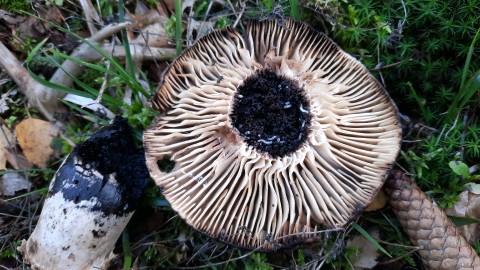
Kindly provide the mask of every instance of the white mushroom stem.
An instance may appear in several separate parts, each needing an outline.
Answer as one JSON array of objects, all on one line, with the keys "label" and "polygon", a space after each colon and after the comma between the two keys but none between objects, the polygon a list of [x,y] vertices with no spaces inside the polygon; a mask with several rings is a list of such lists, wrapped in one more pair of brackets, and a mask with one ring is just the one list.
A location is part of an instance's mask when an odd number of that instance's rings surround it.
[{"label": "white mushroom stem", "polygon": [[46,200],[38,223],[34,231],[28,240],[23,242],[20,250],[24,256],[24,260],[31,264],[32,269],[64,270],[85,269],[106,269],[111,261],[115,256],[112,252],[116,242],[132,216],[133,212],[125,216],[110,215],[106,216],[100,211],[91,211],[92,204],[85,201],[80,204],[76,204],[63,198],[63,194],[57,193]]},{"label": "white mushroom stem", "polygon": [[148,181],[148,175],[142,150],[134,148],[132,132],[125,119],[117,117],[112,125],[102,128],[74,150],[66,159],[57,171],[51,184],[37,226],[28,240],[23,242],[19,249],[23,256],[25,261],[30,264],[32,269],[47,270],[106,269],[114,256],[112,252],[119,237],[135,211],[137,203]]}]

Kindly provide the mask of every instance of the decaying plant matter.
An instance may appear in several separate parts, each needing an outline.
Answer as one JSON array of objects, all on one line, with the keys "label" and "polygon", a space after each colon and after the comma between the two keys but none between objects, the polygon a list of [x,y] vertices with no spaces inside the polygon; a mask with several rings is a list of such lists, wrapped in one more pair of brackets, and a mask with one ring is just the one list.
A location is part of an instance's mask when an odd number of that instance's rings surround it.
[{"label": "decaying plant matter", "polygon": [[385,189],[389,196],[389,201],[403,228],[410,238],[413,244],[422,248],[418,251],[426,267],[432,269],[448,270],[457,269],[480,269],[480,258],[443,211],[422,192],[416,184],[411,181],[408,177],[399,171],[395,171],[390,176],[385,185]]}]

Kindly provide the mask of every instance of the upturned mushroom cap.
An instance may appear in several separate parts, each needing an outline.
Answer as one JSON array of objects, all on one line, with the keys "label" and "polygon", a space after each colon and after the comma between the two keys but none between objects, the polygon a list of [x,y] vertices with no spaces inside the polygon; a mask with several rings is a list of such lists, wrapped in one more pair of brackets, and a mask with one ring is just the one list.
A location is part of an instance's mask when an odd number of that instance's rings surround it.
[{"label": "upturned mushroom cap", "polygon": [[[161,114],[144,134],[147,164],[151,175],[175,211],[193,227],[213,237],[237,246],[267,250],[281,247],[312,237],[319,228],[343,227],[363,210],[381,187],[389,170],[399,151],[401,135],[396,107],[384,89],[361,63],[343,51],[331,39],[303,24],[286,19],[281,21],[267,20],[250,22],[244,37],[231,28],[211,33],[197,42],[174,61],[164,76],[164,80],[152,101]],[[158,160],[171,159],[176,163],[172,171],[164,172],[158,167]]]}]

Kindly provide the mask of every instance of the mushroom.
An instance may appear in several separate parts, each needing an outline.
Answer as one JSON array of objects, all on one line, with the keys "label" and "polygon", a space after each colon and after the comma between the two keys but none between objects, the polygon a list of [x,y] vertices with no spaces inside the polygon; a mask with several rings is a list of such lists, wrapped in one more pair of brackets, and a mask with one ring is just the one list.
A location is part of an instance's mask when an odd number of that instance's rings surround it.
[{"label": "mushroom", "polygon": [[112,124],[104,127],[95,132],[89,139],[77,146],[58,169],[49,187],[49,191],[37,224],[34,231],[27,241],[23,241],[20,250],[26,262],[30,263],[32,269],[106,269],[110,262],[115,257],[112,251],[117,240],[133,214],[148,182],[149,178],[142,149],[135,149],[132,131],[125,118],[117,117]]},{"label": "mushroom", "polygon": [[[161,112],[144,136],[147,166],[152,177],[161,188],[172,207],[189,224],[198,230],[232,245],[265,251],[284,247],[319,235],[318,228],[337,228],[345,226],[367,206],[380,188],[399,151],[401,135],[396,107],[385,90],[360,62],[342,50],[329,38],[306,25],[289,19],[253,21],[249,23],[244,37],[232,28],[213,32],[198,41],[174,61],[164,75],[163,81],[152,100],[153,106]],[[169,159],[176,163],[170,172],[162,171],[158,161]]]}]

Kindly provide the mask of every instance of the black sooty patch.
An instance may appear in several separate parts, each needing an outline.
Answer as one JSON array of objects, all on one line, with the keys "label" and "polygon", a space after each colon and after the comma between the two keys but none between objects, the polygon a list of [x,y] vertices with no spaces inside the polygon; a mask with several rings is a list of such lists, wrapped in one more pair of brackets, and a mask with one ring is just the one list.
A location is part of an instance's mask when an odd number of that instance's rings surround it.
[{"label": "black sooty patch", "polygon": [[77,204],[89,200],[92,204],[90,211],[100,211],[107,215],[125,215],[135,210],[138,202],[149,180],[149,175],[142,148],[135,148],[131,126],[128,125],[126,118],[116,117],[113,123],[98,130],[87,140],[76,147],[57,171],[50,190],[51,194],[62,193],[65,200],[71,201]]},{"label": "black sooty patch", "polygon": [[265,152],[274,157],[281,157],[289,154],[297,150],[300,146],[306,140],[308,128],[310,124],[310,118],[308,102],[303,91],[297,82],[283,76],[277,75],[274,71],[266,70],[248,77],[238,89],[236,93],[232,112],[230,115],[233,126],[237,129],[248,144],[261,152]]},{"label": "black sooty patch", "polygon": [[92,230],[92,234],[94,238],[98,238],[105,237],[107,233],[106,231],[102,230]]}]

